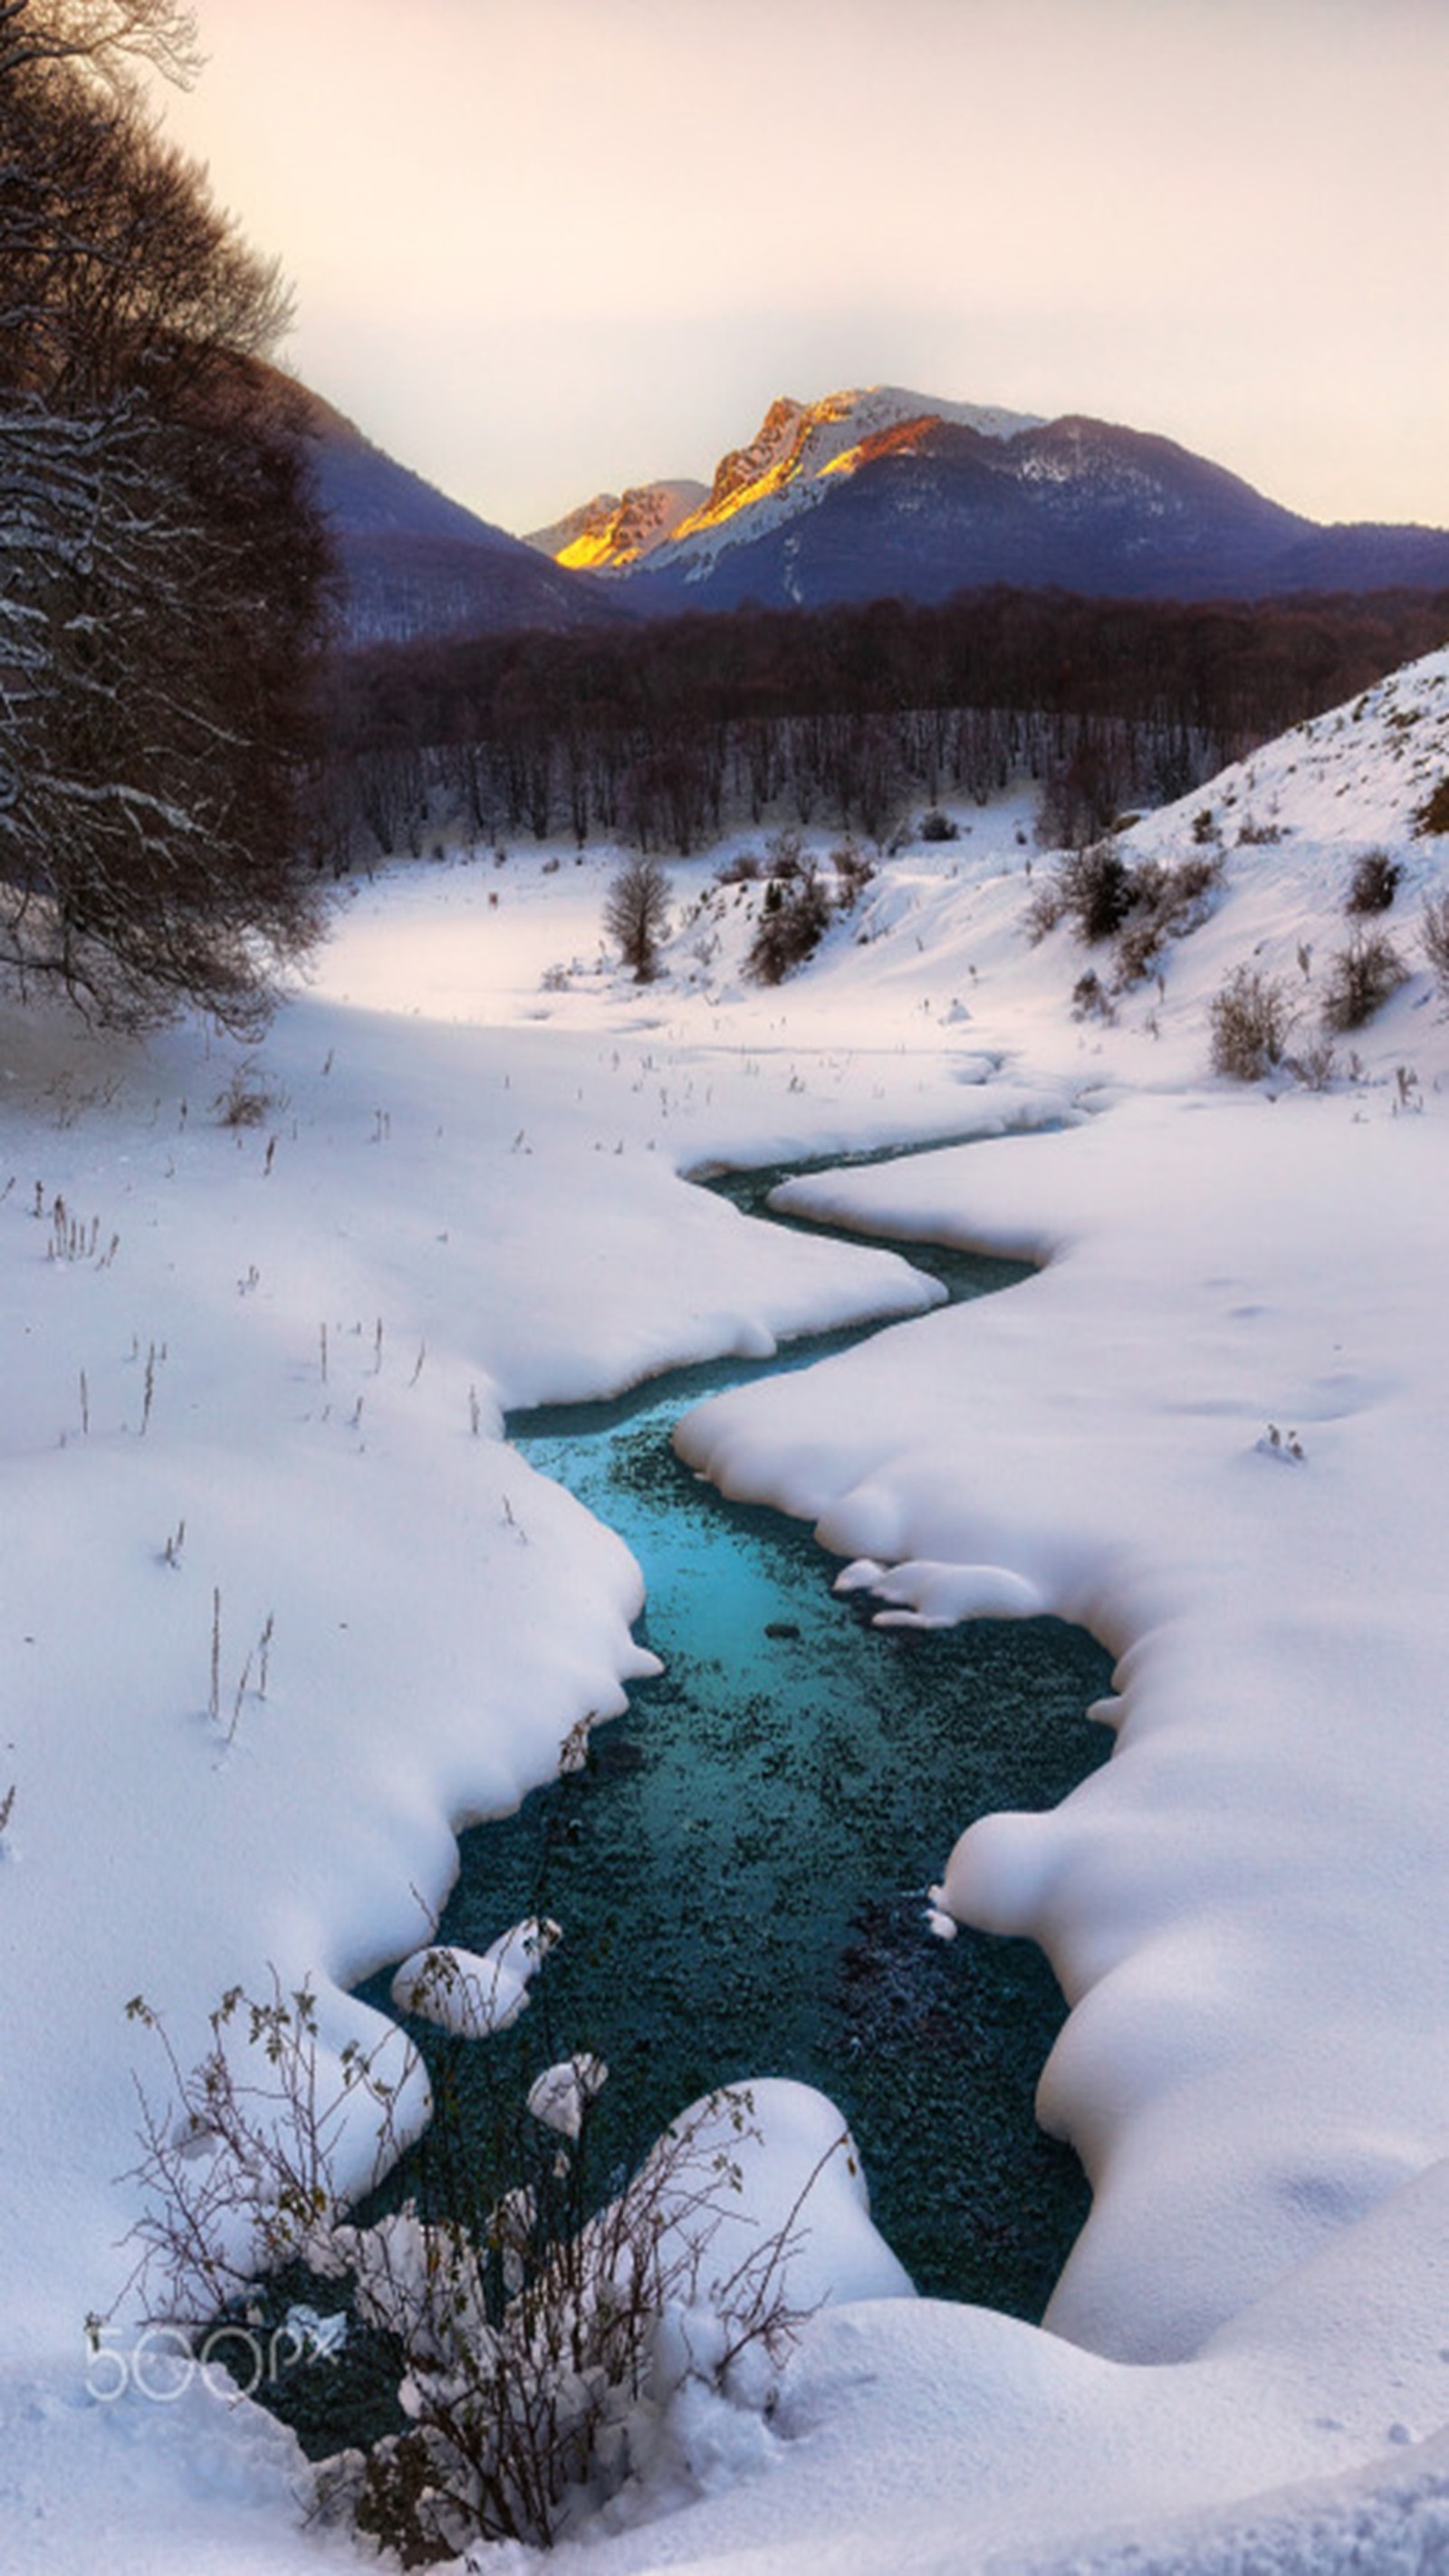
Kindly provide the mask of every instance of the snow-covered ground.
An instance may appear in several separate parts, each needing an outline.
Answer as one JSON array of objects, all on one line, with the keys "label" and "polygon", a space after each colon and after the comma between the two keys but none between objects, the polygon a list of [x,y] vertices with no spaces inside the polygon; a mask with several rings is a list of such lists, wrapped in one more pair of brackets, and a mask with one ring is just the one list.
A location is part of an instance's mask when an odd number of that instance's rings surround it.
[{"label": "snow-covered ground", "polygon": [[[1449,842],[1412,838],[1408,818],[1449,766],[1449,653],[1137,826],[1127,853],[1186,853],[1206,806],[1227,854],[1214,912],[1103,1020],[1068,1007],[1086,959],[1064,926],[1028,942],[1029,801],[962,813],[960,840],[901,849],[806,972],[768,993],[739,977],[754,891],[709,891],[719,854],[678,868],[666,976],[638,989],[600,960],[608,856],[529,853],[399,869],[352,893],[308,989],[246,1061],[190,1028],[132,1046],[7,1008],[0,1024],[0,1321],[10,1349],[0,1468],[6,1500],[0,1886],[6,1977],[0,2081],[0,2566],[290,2576],[352,2546],[299,2521],[291,2441],[254,2410],[140,2368],[125,2293],[139,2078],[165,2072],[125,2003],[144,1994],[188,2060],[228,1984],[314,1981],[331,2043],[375,2028],[343,1988],[427,1938],[462,1820],[505,1807],[551,1768],[577,1719],[623,1705],[640,1586],[625,1550],[497,1437],[505,1405],[607,1390],[664,1365],[871,1313],[912,1319],[820,1368],[714,1400],[684,1426],[685,1453],[723,1483],[804,1513],[894,1618],[1038,1605],[1087,1621],[1118,1655],[1115,1758],[1053,1815],[942,1826],[943,1902],[964,1919],[1042,1939],[1074,2009],[1042,2081],[1041,2116],[1080,2148],[1096,2202],[1043,2329],[906,2297],[843,2189],[817,2210],[812,2273],[835,2294],[806,2329],[770,2425],[719,2406],[682,2431],[667,2476],[585,2544],[599,2576],[665,2567],[886,2571],[1007,2567],[1430,2567],[1449,2544],[1449,1959],[1441,1918],[1449,1836],[1449,1599],[1443,1581],[1449,1034],[1417,941],[1420,898],[1449,884]],[[1357,858],[1375,845],[1403,863],[1388,926],[1413,971],[1322,1089],[1233,1086],[1208,1074],[1208,1001],[1239,962],[1285,978],[1309,1035]],[[757,1227],[679,1177],[699,1165],[966,1135],[992,1140],[793,1186],[796,1202],[865,1224],[1032,1252],[1042,1274],[1005,1298],[931,1315],[898,1257]],[[114,2315],[101,2365],[84,2351],[86,2313]]]}]

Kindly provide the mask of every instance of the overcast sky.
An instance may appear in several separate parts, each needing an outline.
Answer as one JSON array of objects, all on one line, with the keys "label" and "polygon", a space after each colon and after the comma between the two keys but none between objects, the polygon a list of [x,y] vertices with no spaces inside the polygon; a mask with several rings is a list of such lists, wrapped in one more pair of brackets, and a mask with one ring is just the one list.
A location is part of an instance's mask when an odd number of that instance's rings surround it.
[{"label": "overcast sky", "polygon": [[167,127],[210,163],[215,189],[258,245],[281,256],[298,294],[290,363],[383,446],[492,520],[521,531],[604,489],[676,473],[708,478],[721,451],[748,438],[771,398],[881,382],[1049,415],[1076,409],[1173,436],[1314,517],[1449,520],[1449,158],[1449,0],[406,0],[196,0],[208,67],[193,95],[164,97]]}]

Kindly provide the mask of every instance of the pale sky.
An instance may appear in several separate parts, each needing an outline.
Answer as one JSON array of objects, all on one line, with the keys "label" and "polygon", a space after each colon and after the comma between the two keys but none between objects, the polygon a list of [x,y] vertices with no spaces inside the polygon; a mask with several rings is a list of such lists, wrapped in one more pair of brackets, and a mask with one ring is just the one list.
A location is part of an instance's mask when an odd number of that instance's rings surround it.
[{"label": "pale sky", "polygon": [[298,295],[289,363],[386,449],[501,526],[527,530],[600,490],[673,474],[709,479],[720,452],[749,438],[771,398],[881,382],[1049,415],[1076,410],[1170,435],[1314,517],[1449,521],[1449,0],[405,0],[196,0],[207,69],[192,96],[164,95],[167,128],[210,164],[216,192],[258,246],[280,256]]}]

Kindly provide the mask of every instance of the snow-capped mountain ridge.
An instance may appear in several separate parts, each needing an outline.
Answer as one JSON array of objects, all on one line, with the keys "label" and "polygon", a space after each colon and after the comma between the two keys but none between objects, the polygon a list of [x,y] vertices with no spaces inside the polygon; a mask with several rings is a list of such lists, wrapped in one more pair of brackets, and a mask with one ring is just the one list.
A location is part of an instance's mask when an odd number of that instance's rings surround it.
[{"label": "snow-capped mountain ridge", "polygon": [[[1051,420],[881,386],[843,390],[808,404],[786,396],[772,403],[754,437],[721,458],[707,493],[685,508],[651,506],[642,537],[597,502],[528,540],[561,564],[611,576],[646,611],[759,604],[814,607],[887,596],[930,601],[999,583],[1021,588],[1058,587],[1092,596],[1261,598],[1301,590],[1449,586],[1449,532],[1401,527],[1322,527],[1173,440],[1077,414]],[[642,497],[684,488],[644,486]]]},{"label": "snow-capped mountain ridge", "polygon": [[967,428],[986,438],[1004,439],[1041,424],[1034,417],[989,406],[950,402],[889,385],[836,391],[811,404],[783,396],[771,404],[754,439],[722,456],[709,486],[677,480],[632,487],[621,500],[606,493],[523,540],[567,568],[621,574],[648,559],[651,567],[679,566],[691,580],[707,575],[722,548],[772,531],[825,498],[827,476],[847,477],[890,448],[944,422]]}]

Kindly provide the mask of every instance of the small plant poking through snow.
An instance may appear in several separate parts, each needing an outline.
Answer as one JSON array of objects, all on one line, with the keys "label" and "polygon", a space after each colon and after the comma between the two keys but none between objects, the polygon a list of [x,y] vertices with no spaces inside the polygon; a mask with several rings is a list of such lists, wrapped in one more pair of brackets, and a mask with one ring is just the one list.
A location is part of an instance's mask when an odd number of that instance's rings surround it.
[{"label": "small plant poking through snow", "polygon": [[1332,1041],[1321,1034],[1298,1049],[1285,1060],[1288,1069],[1306,1090],[1321,1093],[1330,1089],[1337,1071],[1337,1055]]},{"label": "small plant poking through snow", "polygon": [[1258,1452],[1290,1464],[1303,1463],[1306,1454],[1296,1431],[1291,1429],[1284,1431],[1275,1423],[1269,1422],[1263,1435],[1255,1445]]},{"label": "small plant poking through snow", "polygon": [[[405,2430],[336,2455],[317,2471],[319,2506],[413,2566],[456,2557],[483,2539],[548,2545],[647,2465],[673,2404],[689,2389],[768,2408],[771,2373],[801,2321],[787,2301],[787,2275],[807,2197],[844,2135],[820,2156],[781,2227],[761,2233],[743,2210],[741,2149],[759,2138],[747,2092],[717,2092],[672,2124],[631,2178],[600,2207],[588,2157],[592,2108],[607,2071],[585,2052],[547,2068],[525,2100],[500,2101],[492,2141],[465,2135],[453,2090],[439,2082],[423,2150],[422,2198],[355,2225],[348,2212],[395,2161],[420,2100],[419,2065],[396,2030],[370,2055],[353,2040],[330,2060],[310,1988],[285,1993],[275,1976],[269,1996],[230,1989],[210,2017],[211,2045],[196,2067],[184,2071],[156,2014],[137,1996],[127,2012],[161,2038],[173,2092],[161,2108],[143,2100],[140,2165],[142,2281],[161,2290],[158,2320],[198,2335],[266,2300],[268,2275],[303,2271],[349,2302],[354,2322],[395,2356]],[[344,2149],[366,2132],[378,2139],[370,2168],[343,2184]]]},{"label": "small plant poking through snow", "polygon": [[1078,1020],[1094,1018],[1110,1023],[1116,1018],[1115,1009],[1108,990],[1094,969],[1088,968],[1078,979],[1072,993],[1072,1016]]},{"label": "small plant poking through snow", "polygon": [[254,1061],[245,1061],[234,1069],[226,1086],[212,1104],[218,1124],[233,1129],[254,1128],[262,1125],[272,1110],[285,1105],[262,1083]]}]

